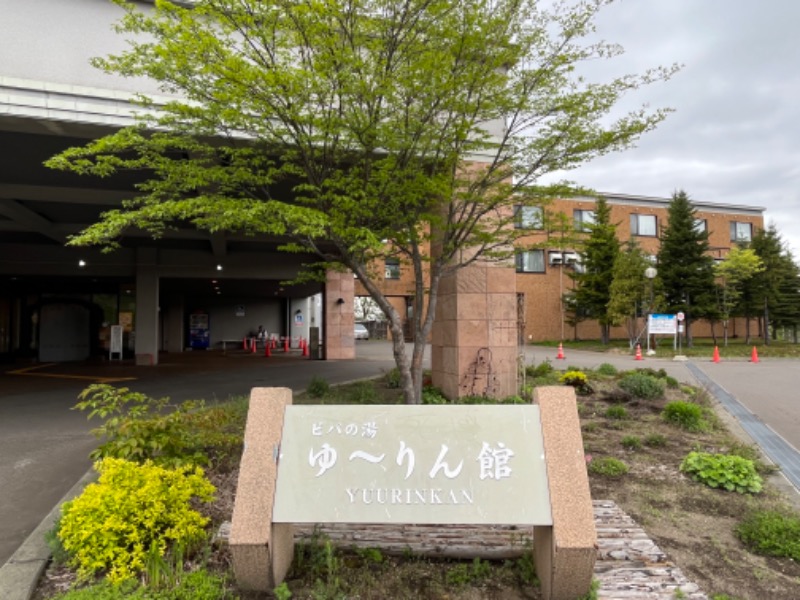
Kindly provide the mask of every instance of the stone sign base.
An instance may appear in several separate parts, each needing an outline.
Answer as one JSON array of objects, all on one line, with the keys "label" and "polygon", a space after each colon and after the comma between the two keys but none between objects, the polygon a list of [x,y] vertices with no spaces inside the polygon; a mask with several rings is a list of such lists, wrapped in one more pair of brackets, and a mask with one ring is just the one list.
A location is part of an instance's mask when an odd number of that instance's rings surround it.
[{"label": "stone sign base", "polygon": [[[552,526],[534,526],[534,558],[544,600],[571,600],[584,594],[591,588],[597,541],[574,390],[569,387],[547,387],[534,390],[534,403],[540,406],[542,436],[552,515]],[[276,490],[279,450],[286,407],[291,404],[291,391],[283,388],[256,388],[252,392],[230,538],[234,572],[240,588],[267,591],[280,584],[288,571],[293,555],[293,524],[273,522],[273,506]]]}]

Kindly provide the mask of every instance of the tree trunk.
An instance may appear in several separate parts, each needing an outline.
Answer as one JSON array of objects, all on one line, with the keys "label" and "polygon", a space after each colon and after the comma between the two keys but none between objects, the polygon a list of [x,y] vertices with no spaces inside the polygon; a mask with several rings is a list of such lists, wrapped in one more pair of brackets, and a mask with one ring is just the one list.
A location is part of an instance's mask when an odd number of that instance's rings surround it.
[{"label": "tree trunk", "polygon": [[768,302],[765,296],[764,305],[764,317],[763,315],[764,323],[764,341],[765,345],[770,345],[769,320],[769,313]]}]

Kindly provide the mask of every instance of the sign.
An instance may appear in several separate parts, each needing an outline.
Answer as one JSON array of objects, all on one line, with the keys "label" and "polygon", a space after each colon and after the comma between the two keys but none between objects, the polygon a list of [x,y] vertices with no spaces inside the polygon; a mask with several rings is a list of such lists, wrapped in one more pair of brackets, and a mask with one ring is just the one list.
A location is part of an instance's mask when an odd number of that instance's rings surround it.
[{"label": "sign", "polygon": [[674,335],[677,330],[677,326],[676,315],[666,314],[652,314],[648,316],[648,334],[665,334]]},{"label": "sign", "polygon": [[676,316],[678,321],[680,322],[684,321],[685,317],[684,313],[682,312],[678,312]]},{"label": "sign", "polygon": [[113,354],[118,354],[121,361],[123,354],[123,325],[112,325],[110,328],[110,336],[109,359],[113,359]]},{"label": "sign", "polygon": [[320,522],[371,523],[388,522],[430,524],[466,524],[479,523],[551,525],[552,519],[541,429],[540,407],[535,405],[449,406],[338,406],[288,406],[286,410],[280,450],[273,521],[285,523]]},{"label": "sign", "polygon": [[304,323],[304,318],[302,313],[300,312],[299,312],[294,315],[294,321],[296,326],[302,326]]},{"label": "sign", "polygon": [[235,316],[238,317],[244,317],[245,315],[245,306],[243,305],[237,305],[235,308]]}]

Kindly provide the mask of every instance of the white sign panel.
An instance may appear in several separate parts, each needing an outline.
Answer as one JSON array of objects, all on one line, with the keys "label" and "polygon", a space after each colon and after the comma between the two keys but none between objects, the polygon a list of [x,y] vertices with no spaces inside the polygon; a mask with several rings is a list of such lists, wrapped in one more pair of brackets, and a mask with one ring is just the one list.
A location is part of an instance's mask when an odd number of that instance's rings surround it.
[{"label": "white sign panel", "polygon": [[119,354],[122,359],[123,345],[123,326],[119,325],[112,325],[110,328],[110,340],[109,353],[111,358],[114,354]]},{"label": "white sign panel", "polygon": [[288,406],[285,415],[273,517],[274,522],[414,523],[465,524],[480,523],[550,525],[552,520],[542,440],[539,406],[531,405],[384,406],[338,406]]},{"label": "white sign panel", "polygon": [[677,330],[677,324],[676,315],[668,314],[651,314],[648,318],[648,334],[667,334],[674,335]]}]

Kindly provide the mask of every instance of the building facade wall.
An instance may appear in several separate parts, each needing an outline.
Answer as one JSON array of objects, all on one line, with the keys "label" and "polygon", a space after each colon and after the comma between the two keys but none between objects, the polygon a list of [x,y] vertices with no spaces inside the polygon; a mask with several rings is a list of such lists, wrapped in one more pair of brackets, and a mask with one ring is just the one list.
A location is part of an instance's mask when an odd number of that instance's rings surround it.
[{"label": "building facade wall", "polygon": [[[527,343],[564,339],[599,339],[600,329],[596,321],[584,321],[573,327],[565,322],[560,299],[575,286],[570,274],[576,266],[550,264],[549,252],[577,253],[577,248],[560,242],[558,233],[548,233],[543,229],[531,229],[530,234],[521,239],[519,243],[536,245],[545,251],[544,272],[516,272],[516,291],[520,299],[520,316],[523,326],[520,337]],[[615,224],[619,240],[624,243],[633,238],[645,252],[654,256],[658,253],[660,237],[668,223],[669,199],[621,195],[605,196],[611,210],[611,222]],[[731,237],[731,223],[739,223],[738,232],[750,230],[751,235],[764,227],[763,207],[695,202],[696,219],[704,221],[709,234],[710,252],[715,259],[723,259],[735,244]],[[545,223],[553,221],[552,215],[563,213],[572,224],[575,211],[594,211],[597,201],[593,198],[555,199],[546,209]],[[401,265],[399,279],[384,277],[380,284],[387,295],[400,297],[413,294],[413,274],[410,267]],[[655,217],[654,235],[632,235],[631,215]],[[710,337],[712,333],[710,324],[700,320],[692,325],[693,336]],[[745,329],[744,319],[736,319],[730,330],[732,334],[742,334]],[[624,326],[611,328],[611,338],[627,338],[627,331]],[[362,285],[356,283],[356,295],[367,295]],[[721,336],[721,326],[717,324],[716,333]]]}]

